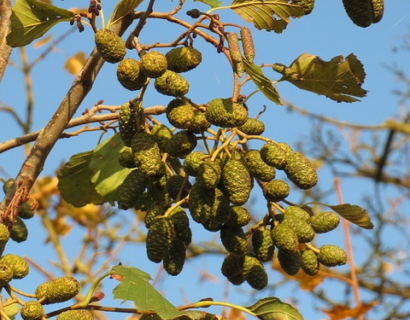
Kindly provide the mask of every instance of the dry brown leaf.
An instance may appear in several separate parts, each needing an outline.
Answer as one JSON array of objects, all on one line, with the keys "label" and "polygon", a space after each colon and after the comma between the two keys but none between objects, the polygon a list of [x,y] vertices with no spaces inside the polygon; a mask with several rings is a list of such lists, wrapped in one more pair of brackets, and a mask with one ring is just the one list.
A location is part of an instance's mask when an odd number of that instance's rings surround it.
[{"label": "dry brown leaf", "polygon": [[36,49],[37,49],[47,44],[53,37],[53,35],[51,34],[45,37],[40,39],[33,44],[33,48]]},{"label": "dry brown leaf", "polygon": [[84,65],[86,60],[86,57],[84,52],[78,52],[73,56],[67,59],[67,60],[64,67],[70,74],[75,76],[76,75],[78,74]]},{"label": "dry brown leaf", "polygon": [[323,312],[327,314],[330,318],[330,320],[338,320],[345,319],[350,317],[356,319],[357,317],[366,313],[380,302],[377,299],[376,301],[353,308],[343,305],[336,305],[334,306],[330,309],[322,309]]},{"label": "dry brown leaf", "polygon": [[227,319],[230,320],[246,320],[246,317],[243,312],[237,309],[231,308],[228,313],[227,315]]}]

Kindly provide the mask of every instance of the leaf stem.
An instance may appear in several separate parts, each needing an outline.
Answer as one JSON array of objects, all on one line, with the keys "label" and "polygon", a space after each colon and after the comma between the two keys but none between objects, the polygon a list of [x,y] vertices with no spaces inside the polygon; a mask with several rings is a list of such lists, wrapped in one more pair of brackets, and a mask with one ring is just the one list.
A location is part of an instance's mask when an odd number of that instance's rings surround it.
[{"label": "leaf stem", "polygon": [[235,309],[240,310],[256,318],[258,318],[258,316],[245,307],[240,306],[232,304],[227,302],[209,301],[199,301],[179,308],[179,310],[184,310],[194,308],[202,308],[212,306],[222,306],[229,307]]},{"label": "leaf stem", "polygon": [[105,278],[111,275],[112,273],[112,269],[101,276],[93,282],[84,299],[84,300],[76,304],[75,306],[81,308],[85,308],[91,301],[93,297],[94,293],[95,290],[99,283]]}]

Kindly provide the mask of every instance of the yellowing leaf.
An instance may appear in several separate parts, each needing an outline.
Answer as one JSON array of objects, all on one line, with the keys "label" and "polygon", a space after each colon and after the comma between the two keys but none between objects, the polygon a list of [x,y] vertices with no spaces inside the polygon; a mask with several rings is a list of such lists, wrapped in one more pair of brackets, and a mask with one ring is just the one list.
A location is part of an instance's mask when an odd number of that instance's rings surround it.
[{"label": "yellowing leaf", "polygon": [[53,35],[52,34],[48,35],[48,36],[37,41],[33,44],[33,48],[36,49],[37,49],[47,44],[53,37]]},{"label": "yellowing leaf", "polygon": [[327,314],[330,318],[330,320],[340,320],[344,319],[349,318],[357,319],[360,315],[362,315],[366,313],[380,302],[378,301],[373,301],[373,302],[366,304],[364,304],[358,307],[352,308],[349,307],[344,305],[336,305],[330,309],[323,309],[322,311]]},{"label": "yellowing leaf", "polygon": [[86,56],[84,52],[78,52],[73,56],[67,59],[66,64],[65,62],[64,68],[72,75],[77,75],[80,71],[84,65],[86,60]]},{"label": "yellowing leaf", "polygon": [[14,301],[14,303],[12,298],[6,298],[3,304],[4,308],[4,313],[8,316],[10,320],[14,320],[16,315],[18,314],[20,308],[18,303]]},{"label": "yellowing leaf", "polygon": [[73,12],[74,14],[87,13],[88,13],[88,8],[82,8],[72,7],[74,8],[70,8],[69,11]]},{"label": "yellowing leaf", "polygon": [[294,4],[288,3],[288,0],[234,0],[229,7],[243,19],[248,22],[252,22],[256,28],[260,30],[264,29],[268,31],[272,30],[277,33],[281,33],[287,26],[290,21],[290,17],[295,18],[303,16],[304,14],[303,8]]},{"label": "yellowing leaf", "polygon": [[64,9],[48,4],[34,0],[17,0],[12,10],[11,21],[11,31],[7,37],[7,43],[12,47],[19,47],[24,46],[30,43],[34,40],[42,36],[51,28],[56,24],[63,21],[69,21],[74,15],[74,13]]},{"label": "yellowing leaf", "polygon": [[367,229],[373,229],[373,224],[370,219],[366,210],[357,205],[345,204],[340,205],[325,205],[333,210],[344,218],[362,228]]},{"label": "yellowing leaf", "polygon": [[128,14],[134,10],[138,5],[144,1],[142,0],[120,0],[122,1],[118,2],[116,6],[112,12],[107,25],[107,29],[111,24],[114,24],[122,19]]},{"label": "yellowing leaf", "polygon": [[255,84],[264,95],[270,100],[274,102],[279,105],[281,105],[279,94],[273,86],[271,82],[263,73],[262,69],[257,66],[253,63],[249,62],[246,58],[242,57],[245,67],[247,73]]},{"label": "yellowing leaf", "polygon": [[227,319],[230,320],[246,320],[246,317],[244,313],[240,310],[234,308],[230,308],[228,313],[227,315]]},{"label": "yellowing leaf", "polygon": [[273,68],[276,71],[284,75],[279,81],[287,81],[301,89],[313,92],[327,97],[338,102],[351,102],[360,101],[354,97],[365,97],[368,92],[360,87],[364,81],[365,73],[362,63],[352,54],[348,55],[344,60],[342,55],[335,57],[328,62],[324,61],[317,56],[304,53],[295,60],[292,63],[288,68],[280,64],[275,64]]},{"label": "yellowing leaf", "polygon": [[215,8],[219,7],[222,3],[222,1],[216,0],[192,0],[196,2],[200,2],[208,5],[213,8]]}]

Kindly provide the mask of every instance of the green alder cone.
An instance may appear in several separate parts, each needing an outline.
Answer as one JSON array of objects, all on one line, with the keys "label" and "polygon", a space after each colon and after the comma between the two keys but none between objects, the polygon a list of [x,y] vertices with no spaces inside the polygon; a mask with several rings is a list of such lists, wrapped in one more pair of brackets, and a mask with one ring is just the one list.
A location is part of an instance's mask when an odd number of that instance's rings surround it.
[{"label": "green alder cone", "polygon": [[264,162],[270,166],[274,167],[281,170],[285,168],[287,159],[287,152],[282,148],[280,144],[277,143],[272,141],[273,142],[268,142],[262,147],[260,151],[261,157]]},{"label": "green alder cone", "polygon": [[265,130],[265,126],[263,122],[257,119],[252,118],[248,118],[244,124],[238,128],[239,130],[248,135],[261,135]]},{"label": "green alder cone", "polygon": [[243,61],[239,62],[237,62],[233,61],[233,71],[237,74],[239,78],[241,78],[246,70],[245,66]]},{"label": "green alder cone", "polygon": [[372,0],[373,16],[373,23],[378,23],[382,19],[384,11],[384,0]]},{"label": "green alder cone", "polygon": [[28,230],[24,222],[18,215],[14,221],[12,229],[10,231],[10,238],[14,241],[20,243],[26,241],[28,236]]},{"label": "green alder cone", "polygon": [[167,273],[173,276],[177,275],[182,271],[184,264],[186,256],[186,250],[184,242],[180,238],[175,238],[172,243],[167,253],[164,258],[163,263],[164,268]]},{"label": "green alder cone", "polygon": [[245,256],[243,255],[237,255],[229,253],[225,256],[225,257],[221,267],[221,271],[222,273],[228,280],[230,282],[234,285],[238,285],[242,284],[245,280],[245,278],[242,272]]},{"label": "green alder cone", "polygon": [[135,60],[130,58],[126,58],[119,63],[117,67],[117,78],[121,85],[125,88],[131,91],[140,90],[144,85],[147,79],[147,78],[140,70],[140,63]]},{"label": "green alder cone", "polygon": [[199,183],[195,182],[192,187],[189,197],[188,207],[190,211],[191,216],[196,223],[202,223],[206,221],[208,217],[212,215],[213,208],[215,200],[215,190],[206,189],[202,187]]},{"label": "green alder cone", "polygon": [[309,275],[312,276],[316,275],[319,270],[319,262],[316,253],[309,249],[306,249],[301,252],[301,267],[304,272]]},{"label": "green alder cone", "polygon": [[259,150],[251,149],[246,153],[245,158],[247,165],[248,163],[248,168],[253,177],[264,182],[268,182],[274,179],[276,175],[276,171],[274,167],[267,165],[262,159]]},{"label": "green alder cone", "polygon": [[251,287],[257,290],[261,290],[267,286],[268,282],[268,277],[265,269],[263,265],[257,258],[247,255],[246,255],[244,260],[243,269],[243,274],[246,281]]},{"label": "green alder cone", "polygon": [[219,182],[221,178],[222,171],[220,165],[217,163],[208,159],[203,162],[202,163],[199,167],[197,178],[197,183],[199,183],[206,189],[215,189]]},{"label": "green alder cone", "polygon": [[312,188],[317,184],[318,178],[316,171],[310,161],[301,153],[297,152],[293,152],[287,159],[286,166],[284,170],[288,178],[299,188],[304,190]]},{"label": "green alder cone", "polygon": [[213,205],[212,216],[211,214],[212,219],[218,223],[223,224],[227,222],[230,218],[231,210],[230,212],[229,202],[228,200],[220,189],[216,188],[214,189],[215,193],[215,200]]},{"label": "green alder cone", "polygon": [[251,220],[251,216],[246,208],[239,206],[231,206],[229,209],[229,218],[227,222],[225,224],[230,227],[234,228],[237,227],[241,227],[245,226],[249,224]]},{"label": "green alder cone", "polygon": [[192,125],[194,121],[195,116],[194,109],[191,104],[188,103],[183,100],[179,99],[173,99],[168,105],[166,111],[166,115],[169,123],[177,128],[184,129],[189,129]]},{"label": "green alder cone", "polygon": [[186,247],[190,245],[192,240],[192,231],[190,227],[188,227],[185,231],[181,232],[177,232],[176,236],[183,241]]},{"label": "green alder cone", "polygon": [[255,50],[252,35],[250,29],[246,27],[242,27],[240,31],[240,34],[245,57],[251,63],[252,63],[255,56]]},{"label": "green alder cone", "polygon": [[320,252],[318,256],[318,259],[320,263],[328,267],[331,267],[338,266],[346,264],[347,260],[347,256],[343,249],[335,245],[325,245],[320,248]]},{"label": "green alder cone", "polygon": [[373,9],[371,0],[343,0],[343,4],[346,12],[349,17],[352,21],[356,25],[363,28],[367,27],[371,25],[373,21]]},{"label": "green alder cone", "polygon": [[300,269],[301,267],[301,258],[300,253],[299,251],[291,252],[287,252],[279,249],[278,254],[278,259],[281,267],[287,274],[292,275],[296,275]]},{"label": "green alder cone", "polygon": [[131,171],[125,179],[123,183],[118,187],[117,192],[117,200],[119,208],[125,210],[133,207],[137,202],[143,193],[148,184],[148,180],[146,176],[140,170],[136,169],[136,170]]},{"label": "green alder cone", "polygon": [[126,53],[126,49],[124,41],[116,34],[112,31],[108,29],[101,29],[96,32],[95,37],[95,42],[97,50],[105,61],[111,63],[117,63],[121,61],[124,57]]},{"label": "green alder cone", "polygon": [[252,234],[252,247],[256,258],[262,262],[266,262],[272,260],[274,252],[274,244],[271,235],[271,231],[267,229],[263,228],[264,229],[260,228],[255,230]]},{"label": "green alder cone", "polygon": [[231,203],[235,205],[242,205],[246,203],[250,195],[252,188],[252,178],[245,164],[241,160],[229,159],[226,163],[222,170],[222,177],[221,181],[223,186],[223,191]]},{"label": "green alder cone", "polygon": [[13,279],[13,269],[8,265],[0,261],[0,288],[4,287],[7,284]]},{"label": "green alder cone", "polygon": [[285,218],[293,217],[303,221],[310,222],[311,216],[310,218],[310,214],[302,208],[297,206],[289,206],[285,208],[284,217]]},{"label": "green alder cone", "polygon": [[39,302],[35,301],[29,301],[23,304],[20,312],[21,316],[24,320],[42,320],[45,313],[44,310],[43,306]]},{"label": "green alder cone", "polygon": [[173,135],[171,131],[166,125],[160,124],[155,124],[151,131],[152,138],[155,140],[159,147],[162,152],[166,152],[166,147],[169,139],[171,139],[172,135]]},{"label": "green alder cone", "polygon": [[194,133],[200,133],[206,131],[211,125],[211,123],[206,119],[205,112],[204,112],[200,110],[194,109],[194,117],[191,122],[190,124],[187,128],[188,130]]},{"label": "green alder cone", "polygon": [[31,209],[32,205],[30,201],[25,201],[21,203],[18,208],[17,215],[22,219],[26,219],[26,220],[30,219],[34,216],[35,212],[35,211]]},{"label": "green alder cone", "polygon": [[13,279],[20,279],[24,278],[28,275],[29,271],[29,266],[25,259],[17,255],[13,254],[7,254],[3,256],[2,256],[0,260],[1,263],[5,264],[11,268],[13,273]]},{"label": "green alder cone", "polygon": [[145,117],[144,113],[143,108],[139,108],[136,104],[130,102],[126,102],[121,106],[119,114],[119,129],[120,135],[126,147],[130,147],[132,140],[136,133],[144,129],[145,121]]},{"label": "green alder cone", "polygon": [[87,310],[69,310],[59,314],[56,319],[59,320],[94,320],[94,317],[91,311]]},{"label": "green alder cone", "polygon": [[157,78],[164,74],[166,72],[167,68],[167,60],[165,56],[161,53],[157,51],[148,51],[141,57],[140,62],[140,69],[142,73],[151,78]]},{"label": "green alder cone", "polygon": [[220,231],[220,235],[221,241],[223,245],[228,252],[233,253],[238,255],[242,255],[246,253],[247,249],[247,241],[246,236],[242,228],[231,228],[224,225]]},{"label": "green alder cone", "polygon": [[195,68],[200,64],[202,60],[202,56],[201,52],[196,49],[192,47],[179,47],[170,50],[165,56],[167,60],[168,64],[168,69],[173,71],[177,73],[181,73],[189,71]]},{"label": "green alder cone", "polygon": [[9,179],[4,183],[2,188],[3,188],[4,193],[6,194],[11,187],[14,183],[15,180],[12,178]]},{"label": "green alder cone", "polygon": [[179,209],[175,209],[171,214],[170,218],[174,226],[175,232],[176,232],[176,236],[179,237],[179,235],[184,233],[190,228],[189,219],[187,213],[183,210]]},{"label": "green alder cone", "polygon": [[187,80],[180,75],[170,70],[168,70],[154,81],[154,85],[155,89],[160,93],[164,95],[177,97],[181,97],[187,94],[189,90],[189,84]]},{"label": "green alder cone", "polygon": [[184,198],[188,195],[189,191],[192,187],[191,183],[187,180],[186,182],[184,178],[184,177],[177,175],[172,175],[168,180],[166,185],[166,189],[167,191],[170,195],[172,199],[176,200],[181,188],[183,188],[182,191],[181,196],[179,200],[183,199]]},{"label": "green alder cone", "polygon": [[35,293],[38,300],[43,299],[41,304],[50,304],[64,302],[69,300],[75,297],[79,293],[80,287],[79,282],[72,277],[65,276],[63,277],[57,278],[51,281],[43,283],[37,287]]},{"label": "green alder cone", "polygon": [[284,181],[277,179],[268,182],[264,184],[263,189],[263,194],[266,200],[274,202],[282,201],[289,195],[290,191],[289,185]]},{"label": "green alder cone", "polygon": [[146,228],[150,228],[153,222],[159,217],[163,216],[167,210],[169,206],[166,202],[158,201],[152,204],[149,208],[144,217],[144,221]]},{"label": "green alder cone", "polygon": [[304,11],[304,15],[309,15],[312,11],[314,7],[315,1],[316,0],[292,0],[291,3],[294,4],[298,5],[302,7]]},{"label": "green alder cone", "polygon": [[284,142],[278,142],[278,144],[284,151],[286,155],[286,157],[290,156],[293,152],[293,150],[290,145]]},{"label": "green alder cone", "polygon": [[131,171],[125,179],[123,183],[118,187],[117,192],[117,197],[118,207],[121,209],[126,210],[133,207],[135,205],[147,186],[148,181],[146,176],[141,171],[136,169],[136,170]]},{"label": "green alder cone", "polygon": [[187,130],[183,130],[174,134],[170,140],[169,138],[166,149],[169,154],[173,157],[185,158],[187,156],[194,150],[197,144],[197,140],[195,134]]},{"label": "green alder cone", "polygon": [[328,211],[324,211],[326,212],[320,212],[311,217],[311,225],[315,233],[325,233],[334,230],[339,224],[340,220],[339,215],[334,212]]},{"label": "green alder cone", "polygon": [[199,168],[201,165],[209,156],[204,153],[200,151],[193,151],[184,159],[183,166],[184,171],[189,175],[195,177],[198,175]]},{"label": "green alder cone", "polygon": [[165,217],[162,217],[155,219],[148,230],[146,241],[146,245],[147,255],[149,259],[153,262],[158,263],[162,261],[170,248],[172,243],[176,236],[173,224],[169,218]]},{"label": "green alder cone", "polygon": [[239,127],[245,124],[248,118],[248,113],[246,108],[240,104],[232,101],[230,98],[222,99],[223,98],[218,98],[210,101],[207,105],[205,114],[206,118],[211,124],[222,127]]},{"label": "green alder cone", "polygon": [[239,45],[239,40],[238,35],[234,32],[230,32],[227,37],[228,45],[230,54],[233,62],[239,63],[242,62],[242,57]]},{"label": "green alder cone", "polygon": [[290,252],[294,252],[298,250],[298,247],[299,243],[298,238],[296,234],[291,228],[287,226],[282,224],[277,224],[274,228],[271,233],[273,242],[277,248],[283,251]]},{"label": "green alder cone", "polygon": [[159,175],[161,171],[163,164],[161,160],[161,155],[159,147],[151,135],[145,132],[138,132],[133,138],[131,143],[131,147],[134,155],[134,160],[137,167],[144,174],[148,177],[152,178]]},{"label": "green alder cone", "polygon": [[134,160],[134,156],[130,147],[124,147],[120,152],[119,157],[119,161],[120,165],[126,168],[130,168],[131,169],[136,167]]},{"label": "green alder cone", "polygon": [[296,234],[298,238],[299,243],[305,243],[309,242],[313,240],[315,236],[315,233],[313,229],[307,222],[294,217],[286,217],[286,216],[281,224],[286,226],[293,230]]},{"label": "green alder cone", "polygon": [[10,233],[8,227],[6,226],[2,223],[0,223],[0,256],[4,250],[5,247],[10,237]]}]

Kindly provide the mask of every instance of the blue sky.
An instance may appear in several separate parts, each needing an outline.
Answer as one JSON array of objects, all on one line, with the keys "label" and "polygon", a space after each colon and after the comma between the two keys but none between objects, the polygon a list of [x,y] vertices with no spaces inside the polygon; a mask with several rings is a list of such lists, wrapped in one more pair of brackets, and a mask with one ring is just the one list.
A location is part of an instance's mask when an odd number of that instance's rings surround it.
[{"label": "blue sky", "polygon": [[[288,83],[281,83],[276,87],[283,98],[311,112],[354,123],[371,125],[382,123],[386,117],[397,117],[399,97],[393,94],[393,90],[404,89],[387,66],[396,66],[408,73],[408,52],[402,47],[410,26],[410,1],[386,1],[385,13],[381,22],[364,29],[355,26],[346,15],[341,1],[317,0],[315,8],[311,14],[301,19],[293,20],[282,34],[255,30],[249,23],[253,33],[256,49],[255,63],[282,63],[287,65],[304,52],[329,60],[335,56],[354,53],[364,65],[367,74],[363,87],[370,92],[362,101],[350,104],[335,102],[322,96],[302,91]],[[37,130],[45,126],[67,91],[73,79],[63,68],[66,59],[81,50],[88,54],[94,47],[93,33],[89,27],[85,32],[73,34],[33,70],[32,78],[35,104],[34,108],[33,129]],[[189,98],[198,103],[205,103],[213,98],[229,96],[232,90],[230,67],[222,54],[218,55],[213,47],[198,37],[193,45],[203,52],[203,63],[196,69],[185,75],[190,83]],[[198,282],[198,274],[206,270],[219,278],[220,257],[206,257],[188,263],[181,277],[164,279],[160,284],[160,288],[173,303],[182,303],[181,287],[191,302],[210,296],[217,300],[223,299],[224,282]],[[292,145],[299,139],[308,135],[311,128],[308,120],[273,103],[259,93],[249,100],[250,115],[255,116],[265,104],[268,110],[261,117],[267,124],[266,136],[277,141],[286,141]],[[91,92],[84,101],[76,116],[102,98],[107,105],[119,105],[134,97],[135,93],[124,90],[116,80],[115,65],[105,64],[98,77]],[[53,174],[59,165],[73,154],[95,148],[100,134],[87,133],[77,137],[60,140],[46,162],[43,175]],[[23,78],[20,72],[11,64],[6,72],[0,87],[0,103],[13,107],[20,115],[24,114],[26,102]],[[182,29],[163,21],[149,20],[141,35],[140,41],[145,44],[161,41],[170,42]],[[271,293],[286,301],[294,296],[299,302],[300,312],[308,319],[318,320],[324,318],[306,294],[302,294],[295,283],[288,283],[283,291]],[[37,254],[53,260],[53,253],[43,245],[44,237],[36,219],[29,222],[32,245],[36,255],[30,254],[26,246],[10,245],[10,250],[36,257],[39,246],[45,249]],[[0,154],[0,176],[6,178],[16,176],[25,155],[22,147]],[[144,270],[154,276],[158,266],[146,261],[144,246],[130,246],[121,255],[124,264],[131,264]],[[0,112],[0,141],[8,140],[21,134],[10,116]],[[229,302],[248,305],[266,293],[250,296],[244,296],[251,289],[246,286],[242,288],[230,288]],[[358,185],[352,181],[342,181],[345,202],[357,203],[361,201],[361,192],[357,192]],[[144,107],[168,103],[171,98],[159,95],[150,87],[144,101]],[[184,8],[177,16],[193,21],[183,13],[195,7],[205,12],[208,7],[200,3],[187,0]],[[219,12],[222,22],[245,23],[231,11],[223,10]],[[328,238],[320,241],[343,245],[342,229],[338,229]],[[332,187],[332,177],[324,170],[320,176],[320,185],[324,190]],[[154,6],[154,10],[169,11],[178,1],[167,1]],[[29,60],[34,59],[44,48],[35,49],[30,45],[26,48]],[[69,28],[68,23],[59,25],[49,32],[56,36]],[[263,201],[255,194],[255,210],[264,215]],[[17,66],[21,63],[19,53],[15,48],[11,59]],[[255,86],[249,82],[241,93],[248,94],[255,90]],[[73,5],[72,1],[55,1],[56,5],[69,8]],[[109,0],[104,7],[106,20],[113,7]],[[264,74],[273,79],[278,79],[279,75],[267,69]],[[197,225],[193,231],[198,233],[198,239],[210,236],[201,234],[201,230]],[[280,279],[277,273],[270,272],[272,281]],[[76,240],[71,237],[65,240],[69,246]],[[137,58],[136,52],[128,52],[127,56]],[[359,245],[356,250],[366,250],[365,245]],[[33,283],[38,281],[38,275],[32,275]],[[338,200],[334,197],[328,200],[334,203]],[[331,281],[325,285],[333,289]],[[369,188],[364,183],[360,188]]]}]

